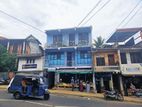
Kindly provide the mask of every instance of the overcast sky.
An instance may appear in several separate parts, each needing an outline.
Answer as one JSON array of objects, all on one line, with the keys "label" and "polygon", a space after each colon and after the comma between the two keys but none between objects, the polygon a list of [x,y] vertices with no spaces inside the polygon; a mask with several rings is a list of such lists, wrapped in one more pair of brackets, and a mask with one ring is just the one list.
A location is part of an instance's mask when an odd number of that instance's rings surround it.
[{"label": "overcast sky", "polygon": [[[27,23],[31,25],[36,27],[44,32],[46,31],[44,30],[57,29],[75,27],[79,24],[79,23],[94,6],[100,0],[0,0],[0,10],[1,10]],[[110,0],[110,2],[100,11],[87,23],[85,24],[80,25],[83,26],[92,26],[93,28],[92,34],[93,38],[96,38],[97,36],[101,36],[107,39],[110,35],[116,28],[118,25],[128,14],[136,5],[138,2],[142,0]],[[0,12],[0,35],[9,38],[25,38],[31,34],[41,41],[42,44],[44,45],[46,41],[46,36],[45,34],[26,25]],[[139,8],[138,12],[132,20],[126,25],[124,24],[128,21],[126,20],[120,27],[121,28],[142,27],[142,9],[139,9],[141,7],[142,8],[142,1],[131,15],[128,19],[131,17]],[[100,7],[104,5],[108,0],[102,0],[96,9],[90,15],[90,16],[97,11]]]}]

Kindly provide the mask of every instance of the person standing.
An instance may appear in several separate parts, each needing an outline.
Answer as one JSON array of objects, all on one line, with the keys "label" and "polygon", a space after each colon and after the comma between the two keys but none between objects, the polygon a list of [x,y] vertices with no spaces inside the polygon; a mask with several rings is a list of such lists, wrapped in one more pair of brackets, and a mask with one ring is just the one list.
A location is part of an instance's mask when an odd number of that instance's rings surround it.
[{"label": "person standing", "polygon": [[82,93],[83,91],[83,82],[81,81],[80,80],[79,89]]},{"label": "person standing", "polygon": [[75,82],[73,77],[72,76],[71,81],[72,91],[74,91],[74,86]]},{"label": "person standing", "polygon": [[90,84],[88,80],[86,83],[86,92],[89,93],[90,91]]}]

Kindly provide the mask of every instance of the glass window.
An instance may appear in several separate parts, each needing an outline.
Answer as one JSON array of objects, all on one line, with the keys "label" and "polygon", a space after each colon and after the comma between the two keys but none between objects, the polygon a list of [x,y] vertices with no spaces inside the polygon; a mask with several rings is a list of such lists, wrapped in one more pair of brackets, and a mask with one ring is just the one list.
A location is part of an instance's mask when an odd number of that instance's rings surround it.
[{"label": "glass window", "polygon": [[88,33],[79,33],[79,45],[88,45],[89,39]]},{"label": "glass window", "polygon": [[53,44],[57,46],[61,46],[62,44],[62,35],[53,35]]},{"label": "glass window", "polygon": [[69,34],[69,46],[74,46],[75,44],[75,34]]},{"label": "glass window", "polygon": [[114,54],[108,54],[108,61],[109,65],[115,65],[115,63]]},{"label": "glass window", "polygon": [[131,52],[130,55],[131,59],[131,63],[142,63],[142,53],[138,52]]},{"label": "glass window", "polygon": [[80,57],[81,59],[85,59],[90,58],[90,54],[88,52],[84,51],[80,51]]},{"label": "glass window", "polygon": [[105,66],[105,61],[104,57],[97,57],[96,60],[97,66]]},{"label": "glass window", "polygon": [[121,61],[122,64],[127,64],[127,62],[126,53],[120,53]]}]

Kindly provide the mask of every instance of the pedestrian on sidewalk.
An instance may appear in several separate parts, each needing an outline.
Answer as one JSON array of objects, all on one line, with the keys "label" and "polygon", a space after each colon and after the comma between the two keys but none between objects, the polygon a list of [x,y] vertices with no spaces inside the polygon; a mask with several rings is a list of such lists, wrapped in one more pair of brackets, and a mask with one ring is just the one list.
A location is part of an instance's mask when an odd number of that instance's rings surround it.
[{"label": "pedestrian on sidewalk", "polygon": [[72,76],[71,81],[72,91],[74,91],[74,87],[75,83],[74,78]]},{"label": "pedestrian on sidewalk", "polygon": [[86,83],[86,92],[89,93],[90,91],[90,82],[88,80]]},{"label": "pedestrian on sidewalk", "polygon": [[82,93],[83,91],[83,82],[81,81],[80,80],[79,89]]}]

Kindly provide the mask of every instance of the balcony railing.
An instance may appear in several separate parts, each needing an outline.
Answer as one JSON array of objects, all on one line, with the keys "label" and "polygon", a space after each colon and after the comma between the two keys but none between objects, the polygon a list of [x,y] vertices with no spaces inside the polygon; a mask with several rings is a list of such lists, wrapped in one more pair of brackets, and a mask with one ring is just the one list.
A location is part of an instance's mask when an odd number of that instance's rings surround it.
[{"label": "balcony railing", "polygon": [[102,72],[100,71],[105,72],[113,72],[117,71],[115,72],[120,71],[120,66],[116,65],[117,66],[95,66],[94,69],[96,72]]},{"label": "balcony railing", "polygon": [[79,40],[78,45],[80,46],[84,45],[88,45],[89,41],[85,40]]}]

